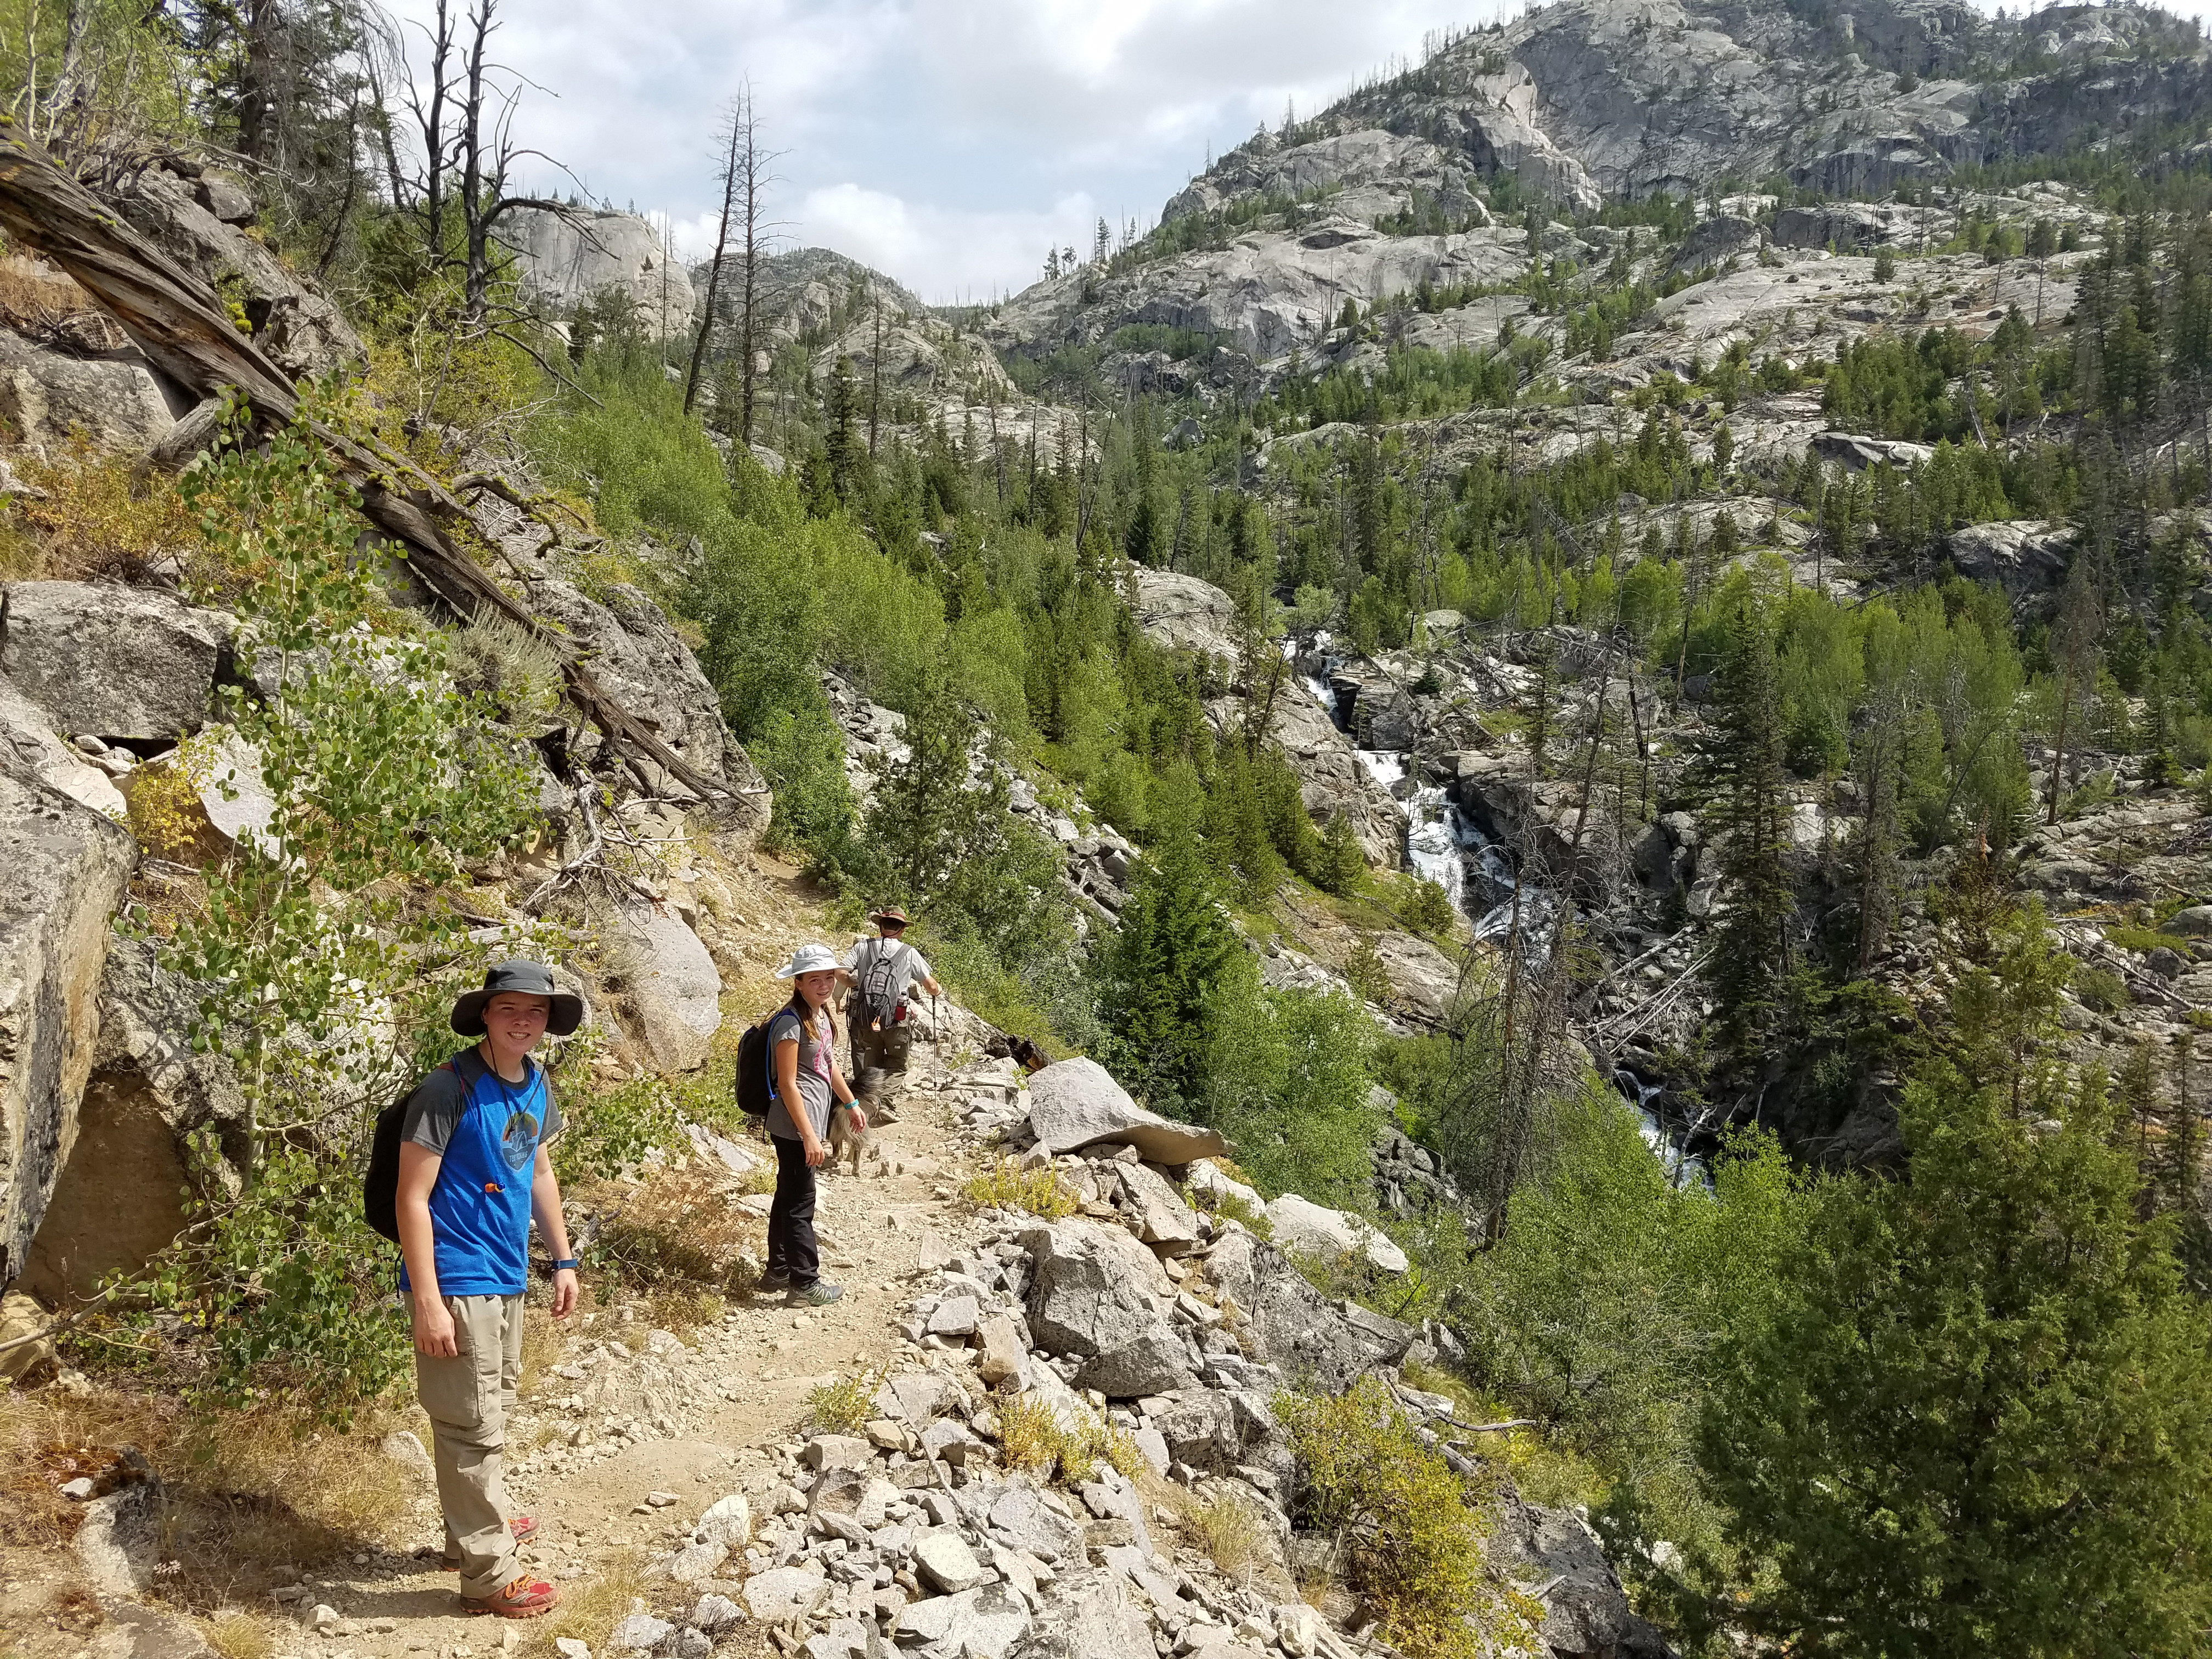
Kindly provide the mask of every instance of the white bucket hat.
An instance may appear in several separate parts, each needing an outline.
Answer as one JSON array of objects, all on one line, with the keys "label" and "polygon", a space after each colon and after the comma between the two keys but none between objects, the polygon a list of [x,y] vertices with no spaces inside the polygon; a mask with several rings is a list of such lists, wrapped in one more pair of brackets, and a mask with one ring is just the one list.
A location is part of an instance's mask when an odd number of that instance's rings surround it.
[{"label": "white bucket hat", "polygon": [[837,970],[841,965],[834,952],[826,945],[817,943],[811,943],[798,947],[788,963],[775,972],[775,977],[780,980],[793,979],[810,973]]}]

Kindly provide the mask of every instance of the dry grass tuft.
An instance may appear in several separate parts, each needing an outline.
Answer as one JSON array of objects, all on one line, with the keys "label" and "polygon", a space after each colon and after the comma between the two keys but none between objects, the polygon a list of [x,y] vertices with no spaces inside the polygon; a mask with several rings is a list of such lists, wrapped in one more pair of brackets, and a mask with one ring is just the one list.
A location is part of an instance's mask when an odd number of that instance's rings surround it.
[{"label": "dry grass tuft", "polygon": [[556,1654],[555,1641],[564,1638],[581,1640],[594,1655],[603,1651],[614,1625],[629,1613],[632,1599],[645,1595],[646,1589],[639,1561],[627,1554],[608,1563],[596,1577],[562,1583],[562,1603],[552,1613],[522,1626],[520,1652],[535,1659]]},{"label": "dry grass tuft", "polygon": [[634,1287],[648,1291],[682,1287],[735,1299],[748,1295],[757,1280],[761,1268],[754,1249],[763,1227],[762,1219],[734,1204],[729,1184],[698,1170],[677,1170],[653,1173],[625,1196],[607,1198],[599,1207],[605,1218],[592,1254]]},{"label": "dry grass tuft", "polygon": [[393,1544],[410,1499],[410,1477],[376,1449],[388,1423],[364,1421],[350,1435],[315,1428],[303,1419],[272,1410],[190,1415],[173,1400],[104,1391],[77,1397],[46,1389],[30,1393],[0,1391],[0,1533],[7,1541],[56,1547],[72,1534],[78,1514],[57,1495],[61,1480],[112,1467],[121,1447],[137,1447],[164,1483],[161,1556],[179,1566],[157,1582],[162,1599],[197,1613],[252,1602],[273,1585],[278,1565],[311,1570],[370,1543]]},{"label": "dry grass tuft", "polygon": [[1060,1183],[1051,1169],[1023,1170],[1016,1160],[1004,1158],[986,1172],[971,1178],[962,1188],[962,1197],[978,1209],[1018,1209],[1049,1221],[1073,1214],[1079,1206],[1076,1199]]},{"label": "dry grass tuft", "polygon": [[1267,1523],[1253,1506],[1235,1492],[1218,1492],[1203,1496],[1187,1496],[1181,1508],[1184,1530],[1225,1577],[1248,1586],[1259,1566],[1268,1556]]},{"label": "dry grass tuft", "polygon": [[220,1611],[204,1622],[203,1627],[210,1645],[225,1659],[270,1659],[276,1650],[276,1640],[268,1620],[234,1608]]}]

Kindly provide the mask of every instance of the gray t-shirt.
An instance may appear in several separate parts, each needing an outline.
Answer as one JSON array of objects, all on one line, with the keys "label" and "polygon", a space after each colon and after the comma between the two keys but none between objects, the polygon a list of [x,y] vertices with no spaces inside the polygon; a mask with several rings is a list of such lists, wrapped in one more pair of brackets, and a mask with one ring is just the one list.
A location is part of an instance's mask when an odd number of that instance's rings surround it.
[{"label": "gray t-shirt", "polygon": [[859,941],[844,958],[844,965],[856,982],[847,1011],[861,1026],[866,1024],[866,996],[870,971],[879,962],[886,962],[892,978],[890,1002],[893,1008],[904,1000],[912,984],[932,976],[928,963],[917,950],[904,942],[878,937]]},{"label": "gray t-shirt", "polygon": [[[771,1021],[769,1041],[774,1076],[780,1074],[779,1046],[787,1042],[798,1044],[796,1074],[799,1095],[817,1138],[827,1138],[832,1096],[830,1075],[834,1063],[832,1032],[827,1014],[818,1017],[818,1027],[811,1030],[788,1006]],[[769,1134],[795,1140],[805,1139],[780,1092],[767,1116],[766,1126]]]}]

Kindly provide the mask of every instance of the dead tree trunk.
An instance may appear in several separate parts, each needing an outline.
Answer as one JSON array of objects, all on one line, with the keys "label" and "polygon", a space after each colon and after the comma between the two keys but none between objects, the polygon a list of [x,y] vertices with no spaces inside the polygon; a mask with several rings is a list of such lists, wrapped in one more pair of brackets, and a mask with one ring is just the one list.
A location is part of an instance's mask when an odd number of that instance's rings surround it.
[{"label": "dead tree trunk", "polygon": [[[112,314],[153,363],[203,398],[235,390],[262,424],[282,425],[300,416],[300,398],[291,380],[234,327],[214,291],[167,258],[25,141],[15,121],[0,116],[0,227],[14,242],[52,259]],[[616,748],[649,760],[705,801],[734,795],[729,786],[705,778],[605,692],[563,635],[542,625],[456,547],[433,514],[466,523],[488,542],[495,538],[469,507],[403,456],[368,447],[317,422],[311,427],[360,497],[363,515],[397,542],[410,567],[453,614],[466,621],[491,610],[529,631],[559,655],[570,702]]]}]

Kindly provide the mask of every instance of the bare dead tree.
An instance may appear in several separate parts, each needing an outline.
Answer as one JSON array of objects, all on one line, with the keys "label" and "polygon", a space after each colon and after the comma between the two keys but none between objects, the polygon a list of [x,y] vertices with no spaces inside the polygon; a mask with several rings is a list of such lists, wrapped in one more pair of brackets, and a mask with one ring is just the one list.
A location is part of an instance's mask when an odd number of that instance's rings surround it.
[{"label": "bare dead tree", "polygon": [[422,81],[406,68],[404,99],[420,137],[422,170],[413,194],[426,253],[434,264],[443,267],[456,263],[446,249],[452,212],[460,215],[463,296],[459,320],[465,328],[482,328],[492,310],[490,293],[500,223],[514,212],[537,209],[578,223],[576,211],[558,200],[509,192],[515,168],[526,157],[550,160],[514,142],[513,123],[523,85],[489,56],[490,40],[500,27],[499,0],[471,0],[459,11],[452,0],[434,0],[431,22],[419,25],[428,44],[428,58]]},{"label": "bare dead tree", "polygon": [[687,376],[684,410],[687,415],[692,410],[715,316],[732,214],[739,181],[738,166],[740,145],[750,115],[750,91],[746,82],[725,112],[723,150],[726,155],[721,171],[722,202],[714,252],[710,262],[706,298]]},{"label": "bare dead tree", "polygon": [[733,161],[737,185],[734,194],[743,228],[743,288],[739,325],[739,344],[742,356],[740,443],[750,444],[757,401],[757,361],[760,341],[759,283],[761,262],[775,226],[766,216],[768,191],[776,179],[771,169],[781,153],[763,149],[757,107],[748,82],[743,92],[741,131]]}]

